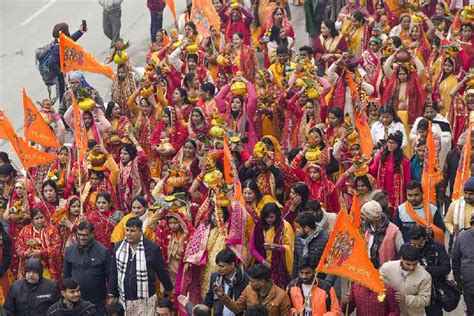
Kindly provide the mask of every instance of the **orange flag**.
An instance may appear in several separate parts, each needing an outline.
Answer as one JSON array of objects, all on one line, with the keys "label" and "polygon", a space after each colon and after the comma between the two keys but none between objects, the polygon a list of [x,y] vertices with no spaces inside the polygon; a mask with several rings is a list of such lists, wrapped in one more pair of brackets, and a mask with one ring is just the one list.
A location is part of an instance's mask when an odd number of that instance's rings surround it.
[{"label": "orange flag", "polygon": [[78,44],[68,37],[61,33],[59,37],[60,51],[60,59],[61,71],[64,73],[73,70],[82,70],[95,73],[104,74],[110,78],[114,78],[114,72],[110,65],[106,65],[102,64],[93,56],[85,50]]},{"label": "orange flag", "polygon": [[438,166],[437,150],[432,130],[432,124],[433,123],[429,122],[428,132],[426,142],[426,146],[427,150],[423,168],[422,179],[422,185],[423,189],[424,201],[436,204],[436,200],[435,187],[438,182],[442,180],[442,175]]},{"label": "orange flag", "polygon": [[242,205],[245,205],[245,202],[243,198],[242,189],[240,181],[237,175],[238,174],[232,154],[229,147],[227,138],[224,134],[224,155],[223,159],[224,163],[224,176],[226,183],[234,183],[234,199]]},{"label": "orange flag", "polygon": [[198,32],[204,37],[208,37],[210,34],[210,26],[213,26],[216,30],[220,30],[220,19],[218,14],[213,5],[211,0],[193,0],[192,3],[191,19],[196,25]]},{"label": "orange flag", "polygon": [[177,17],[175,5],[174,0],[165,0],[166,5],[168,6],[173,16],[175,22],[177,21]]},{"label": "orange flag", "polygon": [[42,151],[36,149],[36,148],[29,146],[27,142],[23,138],[18,136],[15,131],[10,121],[4,112],[0,112],[0,129],[2,130],[0,134],[5,135],[11,143],[23,166],[26,169],[40,165],[47,164],[57,159],[57,156],[52,155]]},{"label": "orange flag", "polygon": [[70,93],[72,101],[74,114],[74,137],[75,145],[78,151],[77,156],[78,154],[78,161],[82,161],[85,157],[87,148],[87,138],[84,134],[82,127],[80,123],[80,112],[75,96],[71,89]]},{"label": "orange flag", "polygon": [[362,154],[364,154],[367,158],[372,156],[374,144],[372,137],[370,128],[367,122],[366,115],[364,112],[359,109],[355,109],[354,115],[355,125],[360,135],[361,147]]},{"label": "orange flag", "polygon": [[327,243],[317,269],[318,272],[342,276],[367,288],[381,295],[384,295],[384,285],[378,270],[373,265],[369,257],[366,247],[366,242],[360,233],[353,225],[350,219],[344,210],[340,210],[335,226]]},{"label": "orange flag", "polygon": [[473,123],[470,121],[469,126],[467,133],[466,142],[464,146],[456,175],[455,181],[453,189],[452,198],[453,201],[459,199],[464,193],[464,184],[470,176],[471,160],[471,136]]},{"label": "orange flag", "polygon": [[24,124],[25,126],[24,135],[27,141],[34,142],[42,145],[48,147],[52,147],[59,148],[60,144],[57,139],[54,133],[46,123],[43,117],[26,93],[26,89],[23,89]]},{"label": "orange flag", "polygon": [[352,204],[351,207],[350,211],[350,215],[352,218],[353,223],[355,228],[359,229],[361,224],[361,209],[359,206],[358,200],[358,196],[355,194],[353,194]]}]

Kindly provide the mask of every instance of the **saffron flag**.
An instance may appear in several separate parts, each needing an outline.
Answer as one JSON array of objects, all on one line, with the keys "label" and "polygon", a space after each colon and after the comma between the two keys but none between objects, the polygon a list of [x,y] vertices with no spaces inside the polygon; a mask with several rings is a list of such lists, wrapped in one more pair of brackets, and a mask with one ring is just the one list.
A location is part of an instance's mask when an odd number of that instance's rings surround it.
[{"label": "saffron flag", "polygon": [[110,65],[106,65],[102,64],[93,56],[85,50],[78,44],[68,37],[61,33],[59,37],[60,51],[60,62],[61,70],[63,73],[74,70],[82,70],[90,72],[97,73],[105,75],[110,78],[114,78],[114,72]]},{"label": "saffron flag", "polygon": [[467,133],[466,142],[463,148],[459,163],[458,169],[456,175],[455,181],[453,189],[452,198],[453,201],[459,199],[464,193],[464,184],[470,176],[471,170],[471,139],[473,122],[470,122]]},{"label": "saffron flag", "polygon": [[168,6],[173,16],[175,22],[177,21],[177,17],[175,5],[174,0],[165,0],[166,5]]},{"label": "saffron flag", "polygon": [[242,189],[235,163],[231,152],[228,143],[227,137],[224,134],[224,155],[223,159],[224,163],[224,176],[226,183],[234,183],[234,197],[235,201],[239,202],[242,206],[246,204],[243,198]]},{"label": "saffron flag", "polygon": [[196,25],[198,32],[204,37],[208,37],[210,34],[210,27],[213,26],[216,30],[220,30],[220,19],[218,14],[213,5],[211,0],[193,0],[192,3],[191,19]]},{"label": "saffron flag", "polygon": [[[370,128],[367,122],[366,116],[362,109],[357,107],[354,112],[354,118],[355,126],[359,133],[361,142],[361,149],[362,153],[367,157],[371,157],[373,152],[374,144],[371,133]],[[348,81],[348,85],[352,95],[354,103],[361,101],[355,84],[350,72],[346,69],[346,73]]]},{"label": "saffron flag", "polygon": [[369,257],[366,247],[366,243],[364,239],[357,229],[353,225],[351,220],[344,210],[340,210],[335,226],[327,243],[317,269],[318,272],[342,276],[367,288],[377,293],[381,296],[384,295],[384,285],[378,270],[373,265]]},{"label": "saffron flag", "polygon": [[54,133],[45,121],[43,117],[26,93],[26,89],[23,89],[24,124],[25,127],[24,134],[26,141],[34,142],[40,144],[44,146],[49,147],[59,148],[60,144],[57,139]]},{"label": "saffron flag", "polygon": [[5,135],[10,142],[24,168],[28,169],[36,166],[50,163],[58,157],[39,150],[33,147],[29,146],[27,142],[23,138],[18,136],[15,131],[10,121],[4,112],[0,112],[0,134]]},{"label": "saffron flag", "polygon": [[438,182],[442,180],[442,175],[438,163],[437,150],[432,130],[432,124],[433,123],[429,122],[428,132],[426,142],[426,146],[427,150],[423,167],[422,180],[423,193],[424,197],[424,201],[429,202],[436,205],[436,200],[435,187]]},{"label": "saffron flag", "polygon": [[78,161],[82,161],[86,156],[87,144],[87,138],[80,123],[80,111],[76,99],[72,90],[71,89],[70,93],[73,106],[74,122],[74,141],[77,151],[77,157]]},{"label": "saffron flag", "polygon": [[361,209],[359,205],[358,199],[358,195],[354,193],[353,196],[352,203],[350,211],[350,215],[352,218],[353,223],[355,228],[359,229],[361,224]]}]

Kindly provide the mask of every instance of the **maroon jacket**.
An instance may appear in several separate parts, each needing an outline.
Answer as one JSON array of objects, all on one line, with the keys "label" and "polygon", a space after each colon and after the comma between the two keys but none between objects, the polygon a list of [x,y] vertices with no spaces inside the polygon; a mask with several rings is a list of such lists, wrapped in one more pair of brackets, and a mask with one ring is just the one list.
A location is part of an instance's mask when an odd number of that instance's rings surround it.
[{"label": "maroon jacket", "polygon": [[166,4],[164,0],[147,0],[147,6],[151,12],[162,12],[166,6]]}]

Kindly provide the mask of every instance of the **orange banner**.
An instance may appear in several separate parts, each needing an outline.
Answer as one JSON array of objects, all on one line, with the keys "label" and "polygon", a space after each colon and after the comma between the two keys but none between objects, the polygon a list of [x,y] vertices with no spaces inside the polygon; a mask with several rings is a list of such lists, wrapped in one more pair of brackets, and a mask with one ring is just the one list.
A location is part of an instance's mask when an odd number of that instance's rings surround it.
[{"label": "orange banner", "polygon": [[105,75],[110,78],[114,78],[114,72],[110,65],[106,65],[102,64],[93,56],[85,50],[78,44],[68,37],[61,33],[59,37],[60,49],[60,59],[61,71],[64,73],[74,70],[82,70],[90,72],[97,73]]},{"label": "orange banner", "polygon": [[47,164],[58,158],[55,156],[39,150],[28,145],[28,144],[23,138],[18,136],[15,131],[10,121],[4,112],[0,112],[0,130],[2,130],[0,134],[5,135],[11,143],[23,166],[26,169],[40,165]]},{"label": "orange banner", "polygon": [[317,267],[317,271],[329,274],[338,275],[360,284],[365,287],[381,295],[384,295],[384,285],[378,270],[374,268],[367,251],[365,240],[359,232],[353,225],[349,217],[343,209],[339,213],[335,226],[327,243],[325,249]]},{"label": "orange banner", "polygon": [[355,126],[358,131],[360,135],[361,147],[362,154],[363,154],[368,158],[372,157],[373,150],[374,144],[372,137],[370,128],[367,122],[366,115],[364,112],[357,108],[354,113]]},{"label": "orange banner", "polygon": [[75,145],[78,151],[77,153],[78,157],[78,161],[82,161],[86,156],[87,144],[87,138],[84,133],[82,127],[80,123],[81,118],[80,115],[80,111],[76,99],[72,90],[70,92],[74,112],[74,135]]},{"label": "orange banner", "polygon": [[45,121],[43,117],[27,94],[25,89],[23,89],[24,124],[25,128],[24,134],[26,141],[33,142],[40,144],[44,146],[49,147],[59,148],[60,144],[57,139],[52,129],[48,125]]},{"label": "orange banner", "polygon": [[210,27],[213,26],[216,30],[220,30],[220,19],[218,14],[213,5],[211,0],[193,0],[192,3],[191,19],[196,25],[198,32],[204,37],[208,37],[210,34]]},{"label": "orange banner", "polygon": [[239,182],[238,174],[232,154],[229,147],[227,138],[224,134],[224,154],[223,158],[224,166],[224,176],[225,180],[228,184],[233,183],[234,185],[234,199],[238,202],[243,206],[246,204],[243,198],[242,189],[240,181]]},{"label": "orange banner", "polygon": [[459,199],[464,193],[464,184],[470,176],[471,158],[471,144],[472,122],[470,122],[469,127],[467,133],[466,142],[463,147],[462,154],[460,159],[458,168],[453,189],[452,198],[453,201]]},{"label": "orange banner", "polygon": [[352,203],[350,211],[350,215],[352,218],[353,223],[355,228],[359,229],[361,224],[361,208],[359,205],[358,199],[358,195],[354,193],[353,196]]},{"label": "orange banner", "polygon": [[433,123],[429,122],[428,132],[426,142],[426,154],[425,161],[423,166],[422,181],[424,200],[436,205],[436,200],[435,187],[437,183],[443,179],[443,177],[438,166],[438,161],[437,150],[432,130],[432,124]]},{"label": "orange banner", "polygon": [[165,0],[166,5],[168,6],[173,16],[175,22],[177,21],[177,17],[175,5],[174,0]]}]

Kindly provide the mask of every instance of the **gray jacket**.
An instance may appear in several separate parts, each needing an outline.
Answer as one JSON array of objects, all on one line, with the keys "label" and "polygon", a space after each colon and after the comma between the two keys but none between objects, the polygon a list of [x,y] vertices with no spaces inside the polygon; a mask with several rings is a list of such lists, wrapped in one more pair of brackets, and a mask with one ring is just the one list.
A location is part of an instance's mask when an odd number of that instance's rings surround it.
[{"label": "gray jacket", "polygon": [[121,8],[121,4],[123,0],[99,0],[99,4],[102,6],[105,11],[112,11],[117,10]]},{"label": "gray jacket", "polygon": [[461,284],[465,289],[469,289],[470,292],[474,291],[474,229],[471,228],[466,230],[461,231],[457,237],[451,253],[453,274],[456,281]]}]

